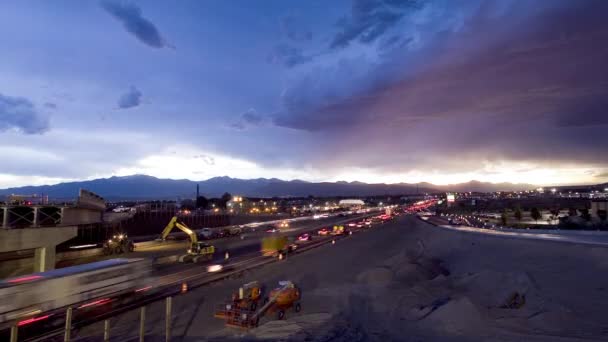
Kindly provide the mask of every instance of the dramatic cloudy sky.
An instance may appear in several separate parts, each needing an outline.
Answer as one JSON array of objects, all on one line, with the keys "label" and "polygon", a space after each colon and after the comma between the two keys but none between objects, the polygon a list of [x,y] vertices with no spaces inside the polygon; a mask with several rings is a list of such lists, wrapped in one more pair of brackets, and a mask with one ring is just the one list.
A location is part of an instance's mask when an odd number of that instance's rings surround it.
[{"label": "dramatic cloudy sky", "polygon": [[285,179],[453,183],[471,180],[524,182],[540,184],[608,182],[608,0],[531,1],[527,0],[323,0],[289,1],[276,0],[186,1],[59,1],[9,0],[0,2],[1,53],[0,60],[0,187],[142,173],[160,177],[202,179],[225,175],[242,178],[275,177]]}]

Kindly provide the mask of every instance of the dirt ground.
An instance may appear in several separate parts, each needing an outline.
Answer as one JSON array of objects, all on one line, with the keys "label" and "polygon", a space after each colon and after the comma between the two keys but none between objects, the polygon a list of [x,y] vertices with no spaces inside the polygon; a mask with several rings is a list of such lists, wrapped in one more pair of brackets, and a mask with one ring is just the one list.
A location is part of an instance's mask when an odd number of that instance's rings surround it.
[{"label": "dirt ground", "polygon": [[[410,217],[403,217],[397,221],[370,230],[290,259],[248,272],[238,279],[229,279],[174,298],[173,336],[176,341],[272,340],[293,341],[553,341],[608,340],[608,317],[603,304],[608,302],[608,249],[566,243],[513,239],[444,230]],[[302,290],[302,309],[301,313],[287,312],[287,320],[277,321],[274,316],[264,318],[259,328],[246,332],[225,328],[220,320],[212,317],[213,309],[244,282],[258,280],[270,288],[285,279],[294,281]],[[137,314],[133,312],[112,321],[112,336],[119,342],[134,336],[138,326]],[[147,341],[163,340],[164,306],[155,303],[148,310]],[[79,333],[80,340],[94,340],[102,331],[98,326],[85,329]]]}]

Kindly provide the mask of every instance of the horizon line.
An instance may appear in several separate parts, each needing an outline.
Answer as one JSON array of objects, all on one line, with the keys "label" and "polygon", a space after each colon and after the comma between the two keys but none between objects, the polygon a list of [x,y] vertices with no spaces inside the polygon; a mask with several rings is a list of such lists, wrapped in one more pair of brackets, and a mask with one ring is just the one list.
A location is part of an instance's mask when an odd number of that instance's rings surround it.
[{"label": "horizon line", "polygon": [[552,187],[575,186],[590,186],[604,183],[567,183],[556,185],[539,184],[529,183],[499,182],[481,181],[474,179],[462,182],[442,184],[438,184],[426,181],[422,181],[414,183],[402,182],[387,183],[387,182],[372,183],[355,180],[354,181],[336,180],[304,180],[295,178],[293,179],[282,179],[274,177],[268,178],[261,177],[255,178],[239,178],[231,177],[226,175],[222,176],[215,176],[200,180],[195,180],[187,178],[164,178],[143,174],[134,174],[121,176],[113,175],[104,177],[67,180],[60,181],[55,183],[49,183],[37,185],[23,185],[4,188],[0,190],[28,187],[53,186],[63,184],[92,181],[105,179],[118,178],[124,178],[138,176],[142,176],[149,177],[161,180],[187,181],[194,182],[205,182],[215,178],[225,178],[241,180],[255,180],[259,179],[270,180],[277,180],[287,182],[297,181],[314,184],[315,183],[345,183],[349,184],[358,183],[370,185],[408,185],[415,186],[421,184],[428,184],[433,186],[442,187],[466,184],[476,182],[483,184],[490,184],[495,185],[500,184],[521,185],[525,186],[527,185],[537,187]]}]

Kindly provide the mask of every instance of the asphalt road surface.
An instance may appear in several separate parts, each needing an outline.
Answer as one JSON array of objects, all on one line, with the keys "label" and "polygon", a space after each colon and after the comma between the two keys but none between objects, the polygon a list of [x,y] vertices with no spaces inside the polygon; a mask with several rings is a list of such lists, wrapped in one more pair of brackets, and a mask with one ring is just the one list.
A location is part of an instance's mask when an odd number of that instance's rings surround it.
[{"label": "asphalt road surface", "polygon": [[[86,257],[64,261],[59,264],[60,267],[64,267],[74,265],[115,258],[150,258],[154,259],[166,256],[184,254],[189,245],[189,240],[170,240],[165,242],[158,242],[153,245],[149,245],[144,247],[137,247],[135,252],[118,255]],[[259,249],[262,238],[270,234],[266,232],[268,224],[262,224],[253,231],[248,229],[242,236],[233,236],[205,241],[216,248],[215,259],[218,260],[224,257],[227,250],[230,255],[236,255],[240,253],[255,251]],[[305,232],[317,230],[323,227],[327,227],[331,229],[333,225],[367,216],[369,214],[358,214],[344,217],[339,216],[317,219],[309,219],[292,222],[289,227],[281,230],[281,234],[289,236],[296,236]]]},{"label": "asphalt road surface", "polygon": [[[498,229],[470,227],[469,226],[444,224],[442,220],[434,223],[439,227],[450,230],[454,230],[463,232],[481,234],[492,235],[507,238],[540,240],[567,243],[581,244],[593,246],[608,246],[608,233],[601,231],[546,230],[534,229],[510,229],[506,228]],[[434,219],[428,219],[430,221]]]}]

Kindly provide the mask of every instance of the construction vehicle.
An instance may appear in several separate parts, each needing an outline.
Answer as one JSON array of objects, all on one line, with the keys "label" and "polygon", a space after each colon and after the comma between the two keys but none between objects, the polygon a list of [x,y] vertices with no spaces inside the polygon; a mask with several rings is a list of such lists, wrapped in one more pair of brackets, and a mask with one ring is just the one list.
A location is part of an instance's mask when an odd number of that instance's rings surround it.
[{"label": "construction vehicle", "polygon": [[161,233],[160,240],[165,241],[168,236],[173,229],[177,228],[187,234],[190,240],[190,246],[187,251],[187,254],[183,255],[177,259],[181,262],[197,262],[203,260],[211,260],[215,251],[215,247],[211,245],[199,241],[196,232],[195,232],[183,223],[179,221],[178,217],[174,216]]},{"label": "construction vehicle", "polygon": [[112,238],[104,242],[102,249],[104,255],[120,254],[134,251],[134,245],[133,241],[128,238],[126,234],[121,234],[113,235]]},{"label": "construction vehicle", "polygon": [[262,306],[260,312],[267,313],[277,312],[277,318],[280,320],[285,318],[285,311],[291,308],[293,308],[295,312],[299,312],[301,309],[301,305],[299,301],[301,297],[299,287],[298,289],[292,281],[280,281],[279,286],[270,292],[267,303],[265,304],[266,308]]},{"label": "construction vehicle", "polygon": [[220,306],[215,312],[214,317],[229,320],[233,318],[232,316],[241,310],[248,310],[253,312],[257,309],[259,301],[262,301],[262,288],[257,281],[253,281],[240,287],[238,291],[232,294],[231,301],[220,305]]},{"label": "construction vehicle", "polygon": [[268,313],[276,313],[279,320],[285,319],[286,310],[293,308],[295,312],[301,312],[301,302],[300,304],[301,295],[300,291],[292,281],[279,281],[279,286],[271,291],[268,297],[264,300],[265,304],[257,311],[247,309],[231,308],[229,314],[225,316],[226,320],[226,325],[236,327],[248,329],[257,327],[261,317]]},{"label": "construction vehicle", "polygon": [[297,244],[291,244],[286,236],[272,236],[266,237],[262,240],[262,247],[261,251],[264,256],[274,256],[283,257],[289,253],[293,252],[297,248]]}]

